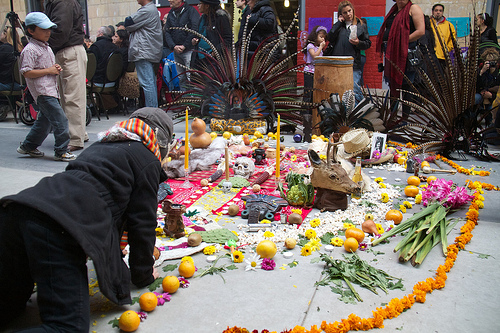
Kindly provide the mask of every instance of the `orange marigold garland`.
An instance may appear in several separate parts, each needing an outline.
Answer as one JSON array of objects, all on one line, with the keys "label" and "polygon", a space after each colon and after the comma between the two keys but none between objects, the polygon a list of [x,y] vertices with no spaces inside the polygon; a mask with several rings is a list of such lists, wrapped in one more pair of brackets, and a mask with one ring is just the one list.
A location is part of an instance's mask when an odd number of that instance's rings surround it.
[{"label": "orange marigold garland", "polygon": [[440,159],[444,162],[448,164],[457,170],[457,172],[462,173],[468,175],[490,176],[490,172],[488,171],[483,170],[479,171],[474,170],[474,168],[469,169],[465,168],[454,162],[438,154],[437,153],[436,158],[436,159]]},{"label": "orange marigold garland", "polygon": [[[375,328],[384,328],[383,321],[386,319],[396,318],[404,311],[411,308],[415,302],[424,303],[426,299],[426,295],[436,289],[442,289],[445,285],[447,278],[447,274],[453,267],[459,251],[471,240],[473,236],[471,232],[477,224],[479,214],[477,208],[480,204],[479,203],[483,204],[484,198],[477,191],[466,215],[467,219],[466,223],[460,229],[461,235],[455,239],[455,243],[448,246],[446,259],[444,264],[438,266],[434,278],[428,278],[424,281],[417,282],[413,288],[413,292],[401,298],[393,298],[386,307],[376,309],[373,313],[373,318],[361,318],[354,314],[350,314],[347,319],[342,319],[333,323],[322,322],[320,331],[315,324],[309,331],[303,327],[297,326],[291,330],[282,331],[281,333],[319,333],[323,331],[326,333],[344,333],[352,330],[366,331]],[[250,333],[248,330],[235,327],[229,328],[222,333]],[[259,333],[255,329],[252,333]],[[266,330],[261,332],[270,332]]]}]

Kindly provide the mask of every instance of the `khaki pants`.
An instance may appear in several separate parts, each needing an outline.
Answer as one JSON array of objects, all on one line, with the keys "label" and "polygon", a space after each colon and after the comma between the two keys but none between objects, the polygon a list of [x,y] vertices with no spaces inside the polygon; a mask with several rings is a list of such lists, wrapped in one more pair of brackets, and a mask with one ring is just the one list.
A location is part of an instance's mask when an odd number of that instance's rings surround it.
[{"label": "khaki pants", "polygon": [[58,83],[62,107],[68,119],[69,125],[70,141],[69,145],[80,147],[84,147],[84,142],[88,137],[85,129],[86,123],[86,79],[87,55],[83,45],[78,45],[65,48],[57,52],[56,57],[56,62],[62,67],[62,71],[58,77]]}]

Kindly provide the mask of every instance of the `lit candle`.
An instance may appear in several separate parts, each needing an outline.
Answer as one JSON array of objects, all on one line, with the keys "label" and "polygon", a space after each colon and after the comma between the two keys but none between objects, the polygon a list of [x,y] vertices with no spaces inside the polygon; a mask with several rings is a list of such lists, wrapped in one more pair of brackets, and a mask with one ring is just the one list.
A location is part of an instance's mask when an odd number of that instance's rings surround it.
[{"label": "lit candle", "polygon": [[277,139],[276,148],[276,171],[275,173],[276,179],[279,179],[280,175],[280,115],[278,114],[277,124],[276,141]]},{"label": "lit candle", "polygon": [[186,108],[185,123],[185,149],[184,153],[185,157],[184,166],[185,170],[188,170],[189,168],[189,133],[188,114],[188,108]]},{"label": "lit candle", "polygon": [[229,159],[228,146],[226,146],[225,149],[225,180],[228,181],[229,181]]}]

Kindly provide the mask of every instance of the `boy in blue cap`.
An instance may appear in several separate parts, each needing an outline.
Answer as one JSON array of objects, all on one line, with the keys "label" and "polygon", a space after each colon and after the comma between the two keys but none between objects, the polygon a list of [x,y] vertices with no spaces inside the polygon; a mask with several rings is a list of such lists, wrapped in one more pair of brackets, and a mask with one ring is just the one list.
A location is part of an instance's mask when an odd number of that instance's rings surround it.
[{"label": "boy in blue cap", "polygon": [[70,140],[68,122],[65,114],[59,102],[59,92],[57,86],[57,77],[62,69],[55,61],[55,56],[48,43],[52,28],[57,26],[46,15],[40,12],[32,12],[27,15],[25,20],[26,30],[29,37],[29,43],[23,50],[20,57],[20,71],[26,79],[27,86],[40,109],[36,120],[27,136],[17,149],[17,153],[29,155],[33,157],[43,157],[44,153],[37,149],[43,142],[53,128],[55,140],[54,148],[55,152],[54,161],[70,161],[75,159],[75,155],[69,152],[68,145]]}]

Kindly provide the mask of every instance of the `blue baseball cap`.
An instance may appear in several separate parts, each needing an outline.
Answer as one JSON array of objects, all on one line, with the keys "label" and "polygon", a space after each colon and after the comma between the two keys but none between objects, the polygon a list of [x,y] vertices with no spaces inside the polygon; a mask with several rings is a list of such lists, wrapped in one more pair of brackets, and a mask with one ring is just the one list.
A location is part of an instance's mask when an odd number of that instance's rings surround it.
[{"label": "blue baseball cap", "polygon": [[40,12],[31,12],[26,16],[25,21],[25,25],[27,26],[31,25],[35,25],[43,29],[45,29],[54,28],[58,26],[50,20],[44,13]]}]

